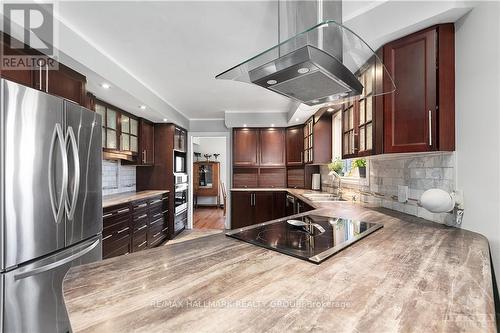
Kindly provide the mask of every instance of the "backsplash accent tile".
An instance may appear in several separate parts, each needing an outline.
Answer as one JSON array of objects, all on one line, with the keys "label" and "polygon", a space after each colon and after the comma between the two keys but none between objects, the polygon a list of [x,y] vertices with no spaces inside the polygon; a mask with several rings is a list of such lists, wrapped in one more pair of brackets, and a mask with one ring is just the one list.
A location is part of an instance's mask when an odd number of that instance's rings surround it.
[{"label": "backsplash accent tile", "polygon": [[125,192],[130,192],[136,190],[136,166],[121,165],[121,161],[109,160],[103,160],[102,167],[102,189],[103,195],[107,195]]},{"label": "backsplash accent tile", "polygon": [[[440,223],[450,223],[453,218],[453,214],[446,213],[436,214],[429,212],[423,208],[417,206],[417,202],[424,191],[433,188],[438,188],[450,192],[455,191],[455,154],[451,152],[406,155],[378,156],[369,158],[369,181],[364,186],[352,182],[344,181],[342,185],[344,192],[351,191],[346,199],[350,199],[352,195],[356,195],[357,199],[364,202],[421,217],[425,219]],[[336,190],[331,187],[331,179],[328,175],[328,166],[320,166],[323,190],[330,192]],[[399,203],[396,197],[399,184],[409,186],[409,201],[405,203]]]}]

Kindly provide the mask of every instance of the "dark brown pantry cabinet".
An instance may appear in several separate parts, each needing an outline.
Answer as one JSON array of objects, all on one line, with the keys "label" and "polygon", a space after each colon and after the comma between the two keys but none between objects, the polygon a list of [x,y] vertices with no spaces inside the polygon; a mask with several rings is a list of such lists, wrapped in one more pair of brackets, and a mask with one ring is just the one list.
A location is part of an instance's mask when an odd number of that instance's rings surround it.
[{"label": "dark brown pantry cabinet", "polygon": [[139,142],[139,154],[137,164],[144,165],[154,165],[154,124],[144,119],[140,119],[139,124],[139,131],[140,135]]},{"label": "dark brown pantry cabinet", "polygon": [[454,24],[441,24],[415,33],[384,45],[384,62],[387,69],[394,80],[396,91],[384,97],[384,153],[420,152],[441,150],[442,151],[455,150],[454,116]]}]

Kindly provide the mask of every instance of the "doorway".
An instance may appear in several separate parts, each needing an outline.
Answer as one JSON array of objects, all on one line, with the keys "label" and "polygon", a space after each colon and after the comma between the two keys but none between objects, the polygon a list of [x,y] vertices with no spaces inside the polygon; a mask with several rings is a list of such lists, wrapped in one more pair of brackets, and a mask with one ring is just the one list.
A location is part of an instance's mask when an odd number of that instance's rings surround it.
[{"label": "doorway", "polygon": [[191,165],[193,190],[192,211],[192,230],[224,230],[226,221],[227,211],[227,141],[227,137],[216,137],[192,136],[192,148]]}]

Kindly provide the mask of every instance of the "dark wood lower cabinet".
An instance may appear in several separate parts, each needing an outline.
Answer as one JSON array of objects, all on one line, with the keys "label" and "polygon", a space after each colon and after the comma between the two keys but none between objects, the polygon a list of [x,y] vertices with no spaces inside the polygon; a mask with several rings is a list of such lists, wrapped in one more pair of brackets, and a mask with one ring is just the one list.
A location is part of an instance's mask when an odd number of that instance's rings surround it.
[{"label": "dark wood lower cabinet", "polygon": [[159,245],[168,238],[168,193],[139,201],[103,208],[103,259],[119,256],[139,251]]},{"label": "dark wood lower cabinet", "polygon": [[231,191],[231,228],[234,229],[241,228],[287,216],[286,201],[286,191]]}]

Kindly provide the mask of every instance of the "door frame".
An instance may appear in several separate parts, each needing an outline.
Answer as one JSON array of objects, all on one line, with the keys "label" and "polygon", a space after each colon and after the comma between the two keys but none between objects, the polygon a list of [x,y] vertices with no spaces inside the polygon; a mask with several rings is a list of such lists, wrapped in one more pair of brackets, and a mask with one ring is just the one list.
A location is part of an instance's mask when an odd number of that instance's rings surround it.
[{"label": "door frame", "polygon": [[221,180],[225,183],[226,187],[226,196],[227,194],[225,224],[224,222],[225,229],[230,229],[230,199],[231,201],[230,195],[231,175],[231,159],[232,155],[231,146],[231,132],[188,132],[188,143],[187,166],[189,178],[189,184],[188,217],[188,222],[187,229],[193,229],[194,198],[193,188],[194,190],[193,177],[193,137],[206,138],[220,138],[225,140],[226,146],[225,162],[226,168],[226,178]]}]

